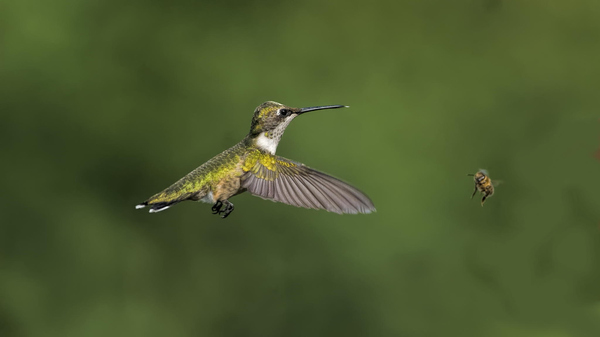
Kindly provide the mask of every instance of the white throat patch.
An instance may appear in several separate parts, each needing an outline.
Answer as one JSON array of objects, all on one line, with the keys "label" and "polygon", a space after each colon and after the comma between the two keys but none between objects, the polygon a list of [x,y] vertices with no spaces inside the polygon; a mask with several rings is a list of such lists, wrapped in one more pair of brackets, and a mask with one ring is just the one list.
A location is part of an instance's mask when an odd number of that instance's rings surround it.
[{"label": "white throat patch", "polygon": [[256,139],[256,146],[260,149],[274,155],[276,151],[278,145],[279,139],[271,138],[267,137],[263,131]]},{"label": "white throat patch", "polygon": [[276,151],[278,145],[286,128],[290,123],[297,115],[293,114],[294,115],[289,116],[274,129],[268,131],[268,136],[265,135],[265,132],[261,133],[256,139],[256,146],[260,149],[274,155]]}]

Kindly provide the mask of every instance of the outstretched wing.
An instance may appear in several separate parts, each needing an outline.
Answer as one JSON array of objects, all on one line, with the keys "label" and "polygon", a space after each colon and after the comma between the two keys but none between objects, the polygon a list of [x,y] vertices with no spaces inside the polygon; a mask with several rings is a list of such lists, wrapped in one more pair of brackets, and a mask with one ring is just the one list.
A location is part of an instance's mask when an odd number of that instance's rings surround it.
[{"label": "outstretched wing", "polygon": [[266,199],[306,208],[321,209],[337,213],[369,213],[375,211],[375,207],[369,197],[354,187],[336,178],[308,167],[300,163],[277,156],[268,156],[248,161],[244,167],[245,174],[242,178],[242,187],[252,194]]}]

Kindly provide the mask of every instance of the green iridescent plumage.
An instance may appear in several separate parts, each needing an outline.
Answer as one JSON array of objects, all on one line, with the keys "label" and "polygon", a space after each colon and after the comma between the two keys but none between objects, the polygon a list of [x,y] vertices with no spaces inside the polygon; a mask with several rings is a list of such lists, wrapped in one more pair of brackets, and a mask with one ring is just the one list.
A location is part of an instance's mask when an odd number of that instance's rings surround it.
[{"label": "green iridescent plumage", "polygon": [[217,155],[176,182],[169,187],[148,199],[147,204],[156,204],[160,203],[167,204],[171,204],[188,199],[195,200],[200,200],[207,195],[213,186],[223,179],[239,165],[240,159],[246,152],[246,148],[242,142]]},{"label": "green iridescent plumage", "polygon": [[343,181],[293,161],[275,155],[276,148],[287,126],[296,116],[309,111],[345,107],[340,105],[305,108],[291,108],[275,102],[264,102],[255,111],[249,134],[239,143],[216,156],[169,187],[140,204],[136,208],[150,207],[150,212],[157,212],[168,208],[172,205],[185,200],[202,201],[214,204],[213,213],[227,217],[234,209],[233,205],[228,199],[237,194],[247,191],[254,195],[267,199],[305,208],[322,209],[338,213],[369,213],[375,210],[372,202],[366,195]]}]

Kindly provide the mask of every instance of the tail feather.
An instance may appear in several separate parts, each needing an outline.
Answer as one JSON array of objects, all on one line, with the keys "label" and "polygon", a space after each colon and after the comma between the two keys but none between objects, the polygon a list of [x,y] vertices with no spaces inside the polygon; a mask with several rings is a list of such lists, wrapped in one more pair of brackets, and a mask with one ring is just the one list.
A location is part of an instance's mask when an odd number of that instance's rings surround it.
[{"label": "tail feather", "polygon": [[198,200],[201,194],[198,190],[189,189],[187,190],[181,187],[181,181],[180,181],[161,192],[156,194],[145,201],[135,206],[137,210],[149,206],[149,212],[154,213],[162,211],[182,201],[189,200]]},{"label": "tail feather", "polygon": [[136,209],[146,208],[144,207],[148,206],[150,207],[149,212],[150,213],[156,213],[167,209],[171,207],[171,206],[180,202],[180,200],[175,200],[177,201],[162,202],[150,203],[147,201],[140,204],[136,205]]},{"label": "tail feather", "polygon": [[169,208],[173,205],[179,202],[180,201],[174,201],[170,202],[160,202],[149,205],[150,207],[149,213],[154,213],[159,212],[165,210]]},{"label": "tail feather", "polygon": [[154,213],[162,211],[167,209],[176,204],[180,202],[188,199],[189,195],[184,195],[176,199],[166,200],[163,197],[161,202],[159,198],[153,197],[146,201],[135,206],[136,209],[144,208],[148,206],[150,208],[149,211],[150,213]]},{"label": "tail feather", "polygon": [[167,209],[171,206],[163,206],[165,207],[157,208],[151,208],[149,211],[149,213],[156,213]]}]

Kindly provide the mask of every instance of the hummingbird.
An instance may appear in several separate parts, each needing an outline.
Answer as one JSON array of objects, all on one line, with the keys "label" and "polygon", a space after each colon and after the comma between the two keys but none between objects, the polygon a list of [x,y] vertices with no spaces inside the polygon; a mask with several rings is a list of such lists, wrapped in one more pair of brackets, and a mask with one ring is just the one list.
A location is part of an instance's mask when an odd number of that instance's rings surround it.
[{"label": "hummingbird", "polygon": [[375,211],[374,205],[368,196],[356,188],[332,176],[291,160],[276,155],[276,150],[285,130],[292,120],[298,116],[311,111],[348,107],[343,105],[331,105],[302,108],[293,108],[270,100],[255,108],[249,133],[239,143],[217,155],[170,186],[136,206],[136,209],[148,207],[150,213],[163,211],[184,200],[200,201],[212,204],[212,213],[225,218],[233,212],[235,206],[228,199],[247,190],[251,194],[268,200],[311,209],[322,209],[340,214],[345,213],[369,213]]}]

